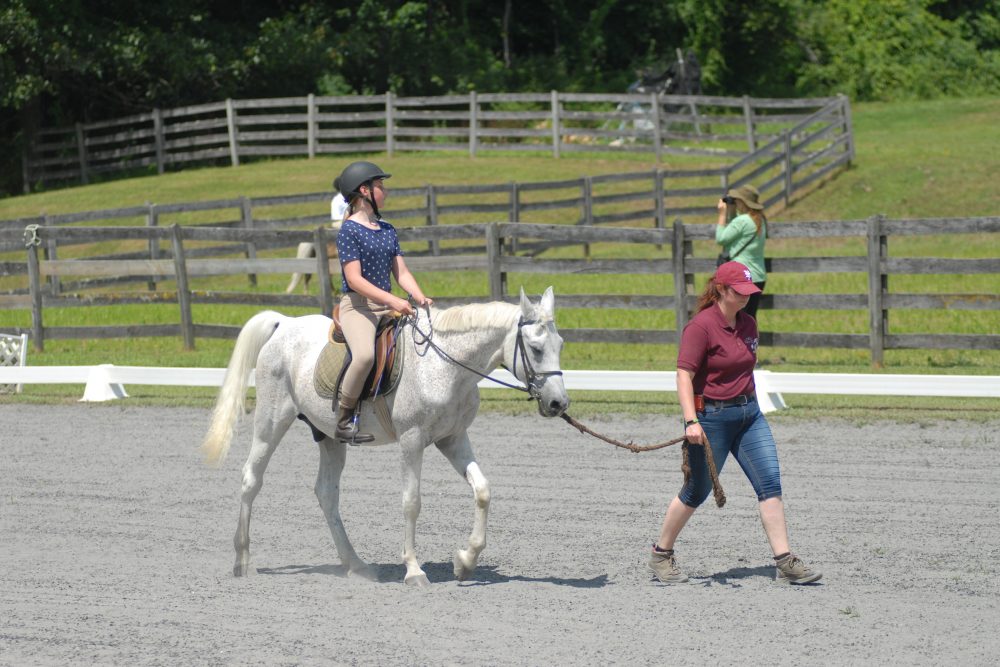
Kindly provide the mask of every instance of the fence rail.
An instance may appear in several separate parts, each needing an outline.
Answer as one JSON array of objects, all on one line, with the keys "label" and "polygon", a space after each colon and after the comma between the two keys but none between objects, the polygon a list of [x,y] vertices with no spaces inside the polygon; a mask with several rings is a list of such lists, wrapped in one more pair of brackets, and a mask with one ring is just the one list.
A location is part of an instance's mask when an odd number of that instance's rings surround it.
[{"label": "fence rail", "polygon": [[738,158],[756,153],[765,143],[780,153],[776,140],[807,121],[824,112],[827,126],[842,128],[848,153],[853,153],[848,98],[770,99],[700,96],[551,93],[454,95],[434,97],[360,96],[308,96],[271,99],[233,100],[146,113],[69,127],[41,129],[31,140],[23,157],[24,192],[38,186],[72,182],[87,183],[98,174],[122,174],[155,167],[158,174],[172,167],[221,162],[236,166],[246,158],[282,156],[314,157],[323,154],[439,150],[466,151],[473,156],[482,151],[523,150],[549,152],[556,158],[564,152],[620,151],[653,153],[658,161],[669,154]]},{"label": "fence rail", "polygon": [[[1000,376],[851,374],[811,373],[782,373],[755,369],[754,380],[761,412],[768,413],[787,407],[783,392],[817,394],[1000,398]],[[94,366],[22,366],[9,368],[0,366],[0,383],[73,384],[86,384],[81,401],[109,401],[128,397],[124,384],[201,387],[221,387],[225,377],[226,368],[140,367],[105,364]],[[633,371],[565,370],[563,376],[567,390],[676,392],[676,373],[672,371]],[[477,384],[481,390],[505,389],[501,383],[518,386],[520,382],[506,369],[498,369]],[[255,387],[255,374],[252,370],[247,384]]]},{"label": "fence rail", "polygon": [[[189,348],[201,337],[235,337],[240,327],[194,321],[192,305],[197,303],[316,307],[330,313],[335,299],[330,279],[339,276],[339,263],[325,253],[331,231],[321,226],[310,232],[173,226],[166,228],[98,228],[36,227],[27,236],[28,292],[0,296],[0,308],[32,309],[32,327],[11,333],[29,333],[35,349],[42,350],[46,339],[115,338],[134,336],[180,336]],[[562,329],[567,342],[675,343],[695,303],[694,276],[714,271],[714,260],[692,257],[693,241],[713,239],[711,226],[675,221],[670,228],[633,228],[535,224],[518,222],[399,228],[400,241],[404,244],[469,240],[456,254],[412,253],[407,264],[418,272],[485,272],[489,290],[479,297],[434,295],[442,307],[470,301],[515,300],[508,285],[509,274],[540,273],[553,276],[630,274],[654,276],[655,294],[560,294],[561,308],[623,308],[671,311],[674,315],[676,329]],[[1000,217],[918,220],[889,220],[877,215],[867,220],[769,224],[770,239],[861,237],[866,239],[866,255],[846,257],[776,257],[768,260],[768,274],[853,273],[867,275],[867,294],[764,294],[761,309],[867,310],[870,329],[867,333],[761,332],[761,342],[766,345],[870,349],[873,364],[880,365],[886,349],[920,348],[1000,350],[1000,334],[895,334],[888,331],[891,310],[957,308],[973,311],[1000,311],[1000,296],[995,290],[987,293],[909,294],[889,291],[889,280],[898,276],[934,274],[1000,275],[1000,258],[967,259],[889,257],[889,239],[931,234],[1000,234]],[[45,309],[126,303],[169,303],[178,305],[178,324],[83,327],[47,327],[44,318]],[[318,296],[199,291],[190,286],[191,279],[209,276],[295,272],[312,272],[320,276]],[[40,248],[113,240],[143,239],[151,247],[162,241],[162,258],[116,259],[47,259]],[[622,258],[548,258],[523,252],[531,242],[552,245],[612,244],[609,249],[631,243],[649,247],[648,258],[637,258],[626,252]],[[59,281],[70,276],[113,279],[152,284],[170,281],[175,289],[168,291],[72,294],[62,292]],[[320,250],[316,259],[232,257],[251,245],[267,243],[290,247],[305,239],[312,240]],[[200,257],[188,250],[205,243],[230,242],[228,256]],[[1000,247],[993,239],[987,247]]]},{"label": "fence rail", "polygon": [[[578,225],[649,224],[662,229],[673,217],[715,216],[714,202],[721,191],[752,181],[757,186],[767,207],[785,204],[851,161],[853,145],[842,99],[836,97],[830,104],[800,120],[776,138],[729,165],[712,168],[688,169],[661,169],[542,182],[475,185],[430,185],[393,190],[393,202],[409,202],[408,207],[387,211],[393,222],[419,220],[432,227],[456,222],[493,221],[502,216],[509,221],[529,220],[544,221],[544,216],[575,217]],[[21,230],[28,225],[59,226],[83,223],[141,224],[153,228],[200,213],[214,214],[211,226],[277,230],[321,224],[328,218],[324,210],[332,193],[307,193],[284,196],[242,197],[221,200],[139,206],[33,217],[0,221],[0,230]],[[26,273],[26,265],[8,261],[0,266],[0,275]],[[293,206],[307,207],[322,203],[320,214],[293,215],[287,209]],[[20,240],[0,240],[0,252],[21,249]],[[151,236],[150,258],[157,258],[159,239]],[[432,252],[440,253],[439,236],[428,239]],[[55,260],[57,249],[49,244],[45,251]],[[247,246],[251,257],[257,248]]]}]

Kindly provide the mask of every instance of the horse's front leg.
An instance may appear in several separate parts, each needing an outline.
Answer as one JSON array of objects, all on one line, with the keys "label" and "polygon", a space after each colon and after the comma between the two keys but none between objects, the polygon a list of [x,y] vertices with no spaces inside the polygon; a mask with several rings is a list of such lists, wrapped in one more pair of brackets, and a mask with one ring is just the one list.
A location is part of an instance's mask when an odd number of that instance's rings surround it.
[{"label": "horse's front leg", "polygon": [[472,488],[475,502],[475,518],[467,549],[458,549],[453,560],[455,577],[460,581],[468,578],[474,572],[480,554],[486,545],[486,534],[487,518],[490,501],[490,493],[489,482],[482,473],[476,461],[467,432],[464,431],[460,434],[443,439],[437,443],[437,447],[448,459],[459,474],[463,475]]},{"label": "horse's front leg", "polygon": [[426,586],[429,582],[417,559],[415,545],[415,532],[417,519],[421,509],[420,482],[424,444],[414,441],[406,442],[404,437],[400,442],[402,449],[402,504],[405,523],[402,559],[406,567],[404,582],[409,585]]}]

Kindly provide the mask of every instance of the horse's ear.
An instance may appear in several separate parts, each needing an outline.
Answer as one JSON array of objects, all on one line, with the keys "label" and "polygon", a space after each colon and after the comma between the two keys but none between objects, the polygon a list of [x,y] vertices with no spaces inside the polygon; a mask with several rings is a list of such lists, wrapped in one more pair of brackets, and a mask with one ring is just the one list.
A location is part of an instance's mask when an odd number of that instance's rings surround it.
[{"label": "horse's ear", "polygon": [[539,305],[540,310],[549,317],[552,317],[554,313],[554,294],[553,287],[549,286],[545,291],[541,298]]},{"label": "horse's ear", "polygon": [[520,289],[520,305],[522,313],[522,317],[526,320],[534,319],[534,308],[527,297],[522,286]]}]

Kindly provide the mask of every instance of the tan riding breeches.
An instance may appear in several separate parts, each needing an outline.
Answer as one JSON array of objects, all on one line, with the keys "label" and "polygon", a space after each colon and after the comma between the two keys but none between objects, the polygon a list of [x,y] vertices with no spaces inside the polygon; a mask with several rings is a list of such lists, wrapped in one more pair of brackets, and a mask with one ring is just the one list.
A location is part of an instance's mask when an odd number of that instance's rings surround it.
[{"label": "tan riding breeches", "polygon": [[364,383],[374,362],[374,344],[377,325],[381,316],[393,312],[390,308],[365,297],[355,292],[346,292],[340,301],[340,323],[351,354],[351,362],[345,374],[341,385],[342,401],[350,407],[356,405],[363,389]]}]

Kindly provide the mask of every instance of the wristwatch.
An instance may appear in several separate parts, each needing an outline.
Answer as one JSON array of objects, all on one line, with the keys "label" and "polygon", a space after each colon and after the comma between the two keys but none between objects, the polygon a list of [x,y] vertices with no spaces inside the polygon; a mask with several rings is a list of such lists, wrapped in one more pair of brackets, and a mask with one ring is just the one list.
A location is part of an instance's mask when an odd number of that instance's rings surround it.
[{"label": "wristwatch", "polygon": [[684,423],[685,428],[686,428],[694,424],[698,424],[699,420],[697,418],[690,420],[686,420]]}]

